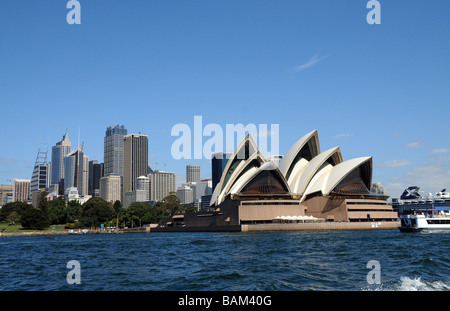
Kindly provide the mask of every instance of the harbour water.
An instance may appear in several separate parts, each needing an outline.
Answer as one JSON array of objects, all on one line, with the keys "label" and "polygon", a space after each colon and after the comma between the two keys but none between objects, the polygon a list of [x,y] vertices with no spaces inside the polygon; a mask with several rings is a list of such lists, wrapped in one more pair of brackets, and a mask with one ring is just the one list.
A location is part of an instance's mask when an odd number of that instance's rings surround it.
[{"label": "harbour water", "polygon": [[[95,235],[68,235],[13,237],[0,237],[0,291],[11,291],[163,291],[359,291],[450,290],[450,234],[407,234],[394,230],[334,230],[328,231],[218,233],[150,233]],[[69,284],[66,277],[72,270],[66,266],[71,259],[79,262],[80,284]],[[368,284],[367,276],[372,270],[366,264],[373,259],[379,263],[379,284]]]}]

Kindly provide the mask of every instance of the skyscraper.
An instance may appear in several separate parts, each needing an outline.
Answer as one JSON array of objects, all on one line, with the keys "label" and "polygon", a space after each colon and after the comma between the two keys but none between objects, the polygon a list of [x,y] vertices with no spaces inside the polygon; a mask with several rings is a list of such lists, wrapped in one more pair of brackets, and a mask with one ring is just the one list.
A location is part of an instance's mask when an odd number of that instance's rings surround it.
[{"label": "skyscraper", "polygon": [[87,155],[83,155],[83,161],[82,180],[82,191],[80,195],[86,196],[88,195],[89,187],[89,158]]},{"label": "skyscraper", "polygon": [[212,172],[212,190],[213,192],[216,186],[220,181],[222,174],[222,173],[225,168],[227,164],[228,160],[232,153],[222,152],[221,153],[217,153],[213,154],[211,163],[212,167],[211,166]]},{"label": "skyscraper", "polygon": [[59,184],[62,178],[64,180],[64,157],[71,152],[71,143],[68,137],[68,133],[67,130],[61,141],[57,142],[55,146],[52,147],[51,174],[51,184]]},{"label": "skyscraper", "polygon": [[156,169],[153,173],[148,176],[150,179],[150,201],[161,201],[162,199],[170,194],[170,192],[176,192],[176,175],[173,173],[157,170]]},{"label": "skyscraper", "polygon": [[84,143],[82,143],[81,146],[74,150],[70,153],[64,158],[64,189],[66,190],[69,188],[73,187],[77,188],[79,195],[84,196],[88,194],[88,189],[89,163],[88,157],[84,155],[83,149]]},{"label": "skyscraper", "polygon": [[186,168],[186,181],[187,183],[192,182],[199,182],[201,179],[201,169],[200,165],[187,165]]},{"label": "skyscraper", "polygon": [[124,148],[123,179],[122,201],[126,196],[126,192],[136,190],[135,186],[137,178],[141,176],[146,176],[148,168],[148,136],[140,134],[130,134],[124,136],[124,140],[123,144]]},{"label": "skyscraper", "polygon": [[89,183],[88,194],[94,197],[99,197],[100,195],[100,180],[104,175],[104,164],[102,163],[98,163],[98,161],[94,160],[90,161],[89,162]]},{"label": "skyscraper", "polygon": [[124,150],[124,136],[127,135],[127,130],[124,125],[117,125],[107,127],[106,133],[104,139],[104,176],[115,175],[123,176]]},{"label": "skyscraper", "polygon": [[31,193],[44,189],[50,186],[49,180],[50,168],[47,155],[48,153],[48,148],[46,144],[42,144],[39,148],[34,167],[32,175],[30,189]]}]

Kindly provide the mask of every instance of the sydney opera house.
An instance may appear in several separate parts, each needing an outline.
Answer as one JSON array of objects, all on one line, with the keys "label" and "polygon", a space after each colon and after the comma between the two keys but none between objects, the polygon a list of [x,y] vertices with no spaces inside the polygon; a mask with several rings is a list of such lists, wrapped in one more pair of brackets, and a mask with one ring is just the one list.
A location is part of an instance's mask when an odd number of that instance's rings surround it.
[{"label": "sydney opera house", "polygon": [[372,179],[372,157],[361,157],[344,161],[339,146],[321,152],[317,129],[296,141],[278,163],[269,160],[260,152],[256,143],[250,134],[240,143],[229,159],[219,182],[215,188],[212,196],[209,211],[177,215],[159,225],[160,228],[180,228],[217,231],[222,230],[239,230],[243,224],[267,224],[286,219],[310,219],[323,222],[384,222],[397,220],[398,216],[387,202],[387,196],[370,192]]}]

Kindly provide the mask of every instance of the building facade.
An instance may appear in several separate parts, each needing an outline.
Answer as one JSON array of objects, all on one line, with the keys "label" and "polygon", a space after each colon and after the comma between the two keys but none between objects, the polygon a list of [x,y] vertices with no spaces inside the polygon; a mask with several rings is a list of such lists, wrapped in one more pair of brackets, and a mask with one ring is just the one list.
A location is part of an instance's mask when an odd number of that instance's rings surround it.
[{"label": "building facade", "polygon": [[31,181],[30,189],[31,193],[45,189],[49,187],[50,183],[50,174],[51,166],[48,160],[48,148],[46,144],[42,144],[39,148],[34,167],[32,174]]},{"label": "building facade", "polygon": [[187,183],[192,182],[199,182],[201,179],[201,169],[200,165],[187,165],[186,168],[186,181]]},{"label": "building facade", "polygon": [[150,178],[147,176],[141,176],[136,179],[136,191],[142,191],[142,194],[140,194],[140,199],[141,197],[142,201],[149,201],[150,199]]},{"label": "building facade", "polygon": [[124,136],[127,135],[127,130],[124,125],[120,125],[116,125],[107,127],[106,133],[104,139],[104,176],[115,175],[123,176],[124,150]]},{"label": "building facade", "polygon": [[121,177],[117,175],[109,175],[111,176],[106,176],[101,178],[100,181],[100,197],[104,200],[108,202],[110,202],[114,204],[117,200],[121,201]]},{"label": "building facade", "polygon": [[226,166],[229,158],[232,154],[233,153],[225,152],[221,152],[219,153],[214,153],[212,157],[211,163],[212,181],[212,189],[214,190],[216,186],[220,181],[220,179],[222,175],[222,173]]},{"label": "building facade", "polygon": [[57,142],[55,146],[52,147],[51,171],[51,184],[59,184],[62,178],[63,180],[65,175],[64,168],[64,157],[71,152],[71,143],[68,137],[68,133],[67,130],[61,141]]},{"label": "building facade", "polygon": [[30,192],[31,180],[29,179],[14,179],[13,190],[13,201],[16,202],[26,202],[30,200]]},{"label": "building facade", "polygon": [[99,197],[100,195],[100,180],[104,175],[104,164],[102,163],[98,163],[98,161],[94,160],[90,161],[89,162],[89,179],[88,194],[94,197]]},{"label": "building facade", "polygon": [[148,167],[148,136],[140,134],[130,134],[124,136],[124,152],[123,175],[123,187],[122,194],[124,199],[126,196],[126,192],[136,190],[135,184],[138,177],[147,175]]},{"label": "building facade", "polygon": [[156,169],[153,173],[148,176],[150,179],[150,201],[161,201],[162,199],[170,194],[170,192],[176,192],[176,177],[175,173],[168,172],[157,170]]},{"label": "building facade", "polygon": [[194,202],[194,192],[192,188],[187,184],[183,184],[183,185],[177,188],[177,195],[180,200],[181,203],[184,204],[189,204]]},{"label": "building facade", "polygon": [[49,182],[50,164],[48,163],[46,164],[35,164],[33,171],[30,185],[30,189],[31,193],[45,189],[49,187]]},{"label": "building facade", "polygon": [[89,158],[84,154],[83,149],[84,143],[82,143],[80,147],[74,150],[67,155],[64,159],[64,190],[71,188],[77,188],[79,196],[84,196],[88,195],[88,189],[89,167]]},{"label": "building facade", "polygon": [[5,200],[9,194],[10,195],[12,196],[13,192],[13,185],[0,185],[0,206],[4,205],[5,204],[9,202],[5,202]]}]

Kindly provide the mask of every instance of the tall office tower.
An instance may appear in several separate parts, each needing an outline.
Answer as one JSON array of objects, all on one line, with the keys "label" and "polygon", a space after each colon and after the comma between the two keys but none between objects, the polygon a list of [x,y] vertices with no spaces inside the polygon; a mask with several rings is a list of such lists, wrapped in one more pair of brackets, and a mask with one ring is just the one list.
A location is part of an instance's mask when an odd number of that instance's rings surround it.
[{"label": "tall office tower", "polygon": [[77,188],[79,195],[83,196],[88,194],[88,178],[89,174],[88,172],[89,168],[88,163],[89,162],[88,157],[84,155],[83,149],[84,143],[82,145],[64,157],[64,187],[66,191],[69,188],[73,187]]},{"label": "tall office tower", "polygon": [[222,174],[223,171],[227,164],[229,157],[233,154],[228,152],[219,152],[221,153],[217,153],[213,154],[211,164],[212,162],[212,190],[213,192],[217,184],[219,184]]},{"label": "tall office tower", "polygon": [[91,160],[93,161],[89,161],[89,183],[88,194],[94,197],[99,197],[100,195],[100,180],[104,175],[104,164],[100,162],[99,164],[97,160]]},{"label": "tall office tower", "polygon": [[86,196],[88,195],[89,185],[89,157],[86,155],[84,155],[83,158],[83,162],[82,181],[82,192],[80,195]]},{"label": "tall office tower", "polygon": [[148,168],[148,136],[139,134],[130,134],[124,136],[124,152],[123,175],[123,182],[122,199],[124,200],[126,196],[126,192],[136,190],[135,187],[136,179],[140,176],[146,176]]},{"label": "tall office tower", "polygon": [[51,184],[59,184],[62,178],[64,180],[64,157],[71,152],[71,143],[68,137],[68,133],[67,130],[61,141],[57,142],[55,146],[52,147],[51,173]]},{"label": "tall office tower", "polygon": [[201,179],[201,170],[200,165],[187,165],[186,168],[186,181],[187,183],[192,182],[199,182]]},{"label": "tall office tower", "polygon": [[164,171],[156,170],[148,176],[150,179],[150,201],[161,201],[162,199],[170,194],[170,192],[176,192],[176,177],[175,173],[166,172]]},{"label": "tall office tower", "polygon": [[31,180],[29,179],[14,179],[13,194],[13,201],[19,201],[24,202],[29,201],[30,195],[30,188]]},{"label": "tall office tower", "polygon": [[114,204],[117,200],[121,201],[121,177],[117,175],[109,175],[111,176],[106,176],[101,178],[100,181],[100,197],[106,201]]},{"label": "tall office tower", "polygon": [[120,125],[116,125],[107,127],[106,133],[104,139],[104,176],[114,175],[118,175],[123,176],[124,150],[124,136],[127,135],[127,130],[124,125]]},{"label": "tall office tower", "polygon": [[41,190],[49,187],[49,176],[50,166],[48,162],[48,147],[46,144],[42,144],[39,148],[34,167],[31,180],[30,188],[31,194],[36,191],[41,191]]}]

